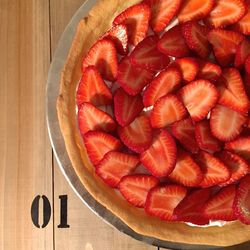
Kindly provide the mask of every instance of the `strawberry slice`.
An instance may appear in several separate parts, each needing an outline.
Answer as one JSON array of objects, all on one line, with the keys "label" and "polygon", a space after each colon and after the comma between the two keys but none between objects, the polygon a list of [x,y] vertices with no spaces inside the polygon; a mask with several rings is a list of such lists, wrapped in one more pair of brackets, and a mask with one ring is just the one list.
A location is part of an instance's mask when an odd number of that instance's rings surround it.
[{"label": "strawberry slice", "polygon": [[220,160],[214,156],[204,151],[200,151],[198,155],[197,155],[195,159],[201,168],[204,175],[204,179],[201,181],[200,186],[204,188],[205,187],[209,187],[217,185],[226,182],[230,177],[230,172],[227,166]]},{"label": "strawberry slice", "polygon": [[159,184],[159,180],[156,177],[144,174],[135,174],[137,175],[132,175],[124,176],[121,180],[119,184],[119,189],[121,193],[126,200],[133,205],[137,207],[144,207],[148,193],[151,189]]},{"label": "strawberry slice", "polygon": [[201,79],[208,80],[213,82],[217,81],[222,73],[221,67],[219,65],[212,63],[208,61],[204,61],[200,60],[199,63],[199,67],[200,65],[199,71],[197,75],[197,79]]},{"label": "strawberry slice", "polygon": [[247,74],[250,74],[250,55],[248,55],[245,61],[245,70]]},{"label": "strawberry slice", "polygon": [[148,36],[135,47],[130,56],[131,63],[136,66],[141,68],[155,71],[156,70],[161,70],[165,68],[169,63],[169,58],[165,55],[160,52],[157,47],[157,44],[159,40],[158,36],[154,35],[152,36]]},{"label": "strawberry slice", "polygon": [[176,153],[177,151],[175,141],[172,137],[166,130],[162,130],[162,131],[156,134],[150,147],[140,155],[140,158],[141,162],[154,176],[159,177],[163,177],[169,175],[173,169],[175,165],[176,161]]},{"label": "strawberry slice", "polygon": [[180,71],[177,67],[171,66],[165,70],[161,71],[146,88],[143,94],[143,102],[145,107],[153,106],[158,99],[177,90],[181,84],[182,77]]},{"label": "strawberry slice", "polygon": [[235,213],[237,217],[241,222],[245,224],[250,225],[250,184],[249,186],[250,180],[250,175],[248,175],[241,180],[237,192],[236,190],[236,195],[233,206]]},{"label": "strawberry slice", "polygon": [[215,105],[217,101],[218,97],[218,93],[214,85],[208,81],[206,80],[197,80],[190,83],[185,86],[179,91],[179,95],[181,99],[188,111],[191,117],[194,121],[199,121],[205,118],[209,112]]},{"label": "strawberry slice", "polygon": [[124,57],[120,63],[118,70],[117,82],[127,93],[134,96],[140,93],[145,86],[150,82],[154,76],[152,72],[145,69],[138,68],[131,64],[131,63],[128,57]]},{"label": "strawberry slice", "polygon": [[207,58],[209,56],[210,52],[210,45],[207,39],[207,35],[210,30],[207,26],[202,25],[197,22],[193,21],[189,21],[189,22],[183,24],[182,27],[182,33],[189,48],[194,51],[197,55],[203,58]]},{"label": "strawberry slice", "polygon": [[234,64],[236,68],[242,69],[244,66],[246,59],[250,54],[250,44],[249,40],[245,39],[237,46],[236,51],[235,60]]},{"label": "strawberry slice", "polygon": [[199,166],[193,159],[190,154],[184,151],[178,151],[176,165],[174,169],[168,177],[171,180],[178,183],[188,187],[195,187],[199,185],[199,184],[203,179],[203,174]]},{"label": "strawberry slice", "polygon": [[229,0],[231,1],[225,0],[215,0],[215,5],[209,16],[206,20],[210,23],[209,24],[216,28],[222,27],[236,23],[244,16],[246,9],[245,5],[244,0]]},{"label": "strawberry slice", "polygon": [[193,0],[183,0],[182,3],[178,16],[178,19],[180,23],[183,23],[189,21],[195,20],[199,20],[205,17],[210,13],[213,8],[215,1],[213,0],[205,0],[201,1]]},{"label": "strawberry slice", "polygon": [[118,52],[122,55],[126,55],[128,52],[128,30],[126,25],[122,24],[118,24],[118,25],[113,26],[108,32],[104,34],[101,38],[106,38],[112,40],[116,47],[117,51]]},{"label": "strawberry slice", "polygon": [[114,99],[114,109],[115,117],[118,123],[123,127],[128,125],[132,122],[133,122],[136,117],[140,114],[143,109],[143,105],[142,98],[140,95],[136,96],[131,96],[129,95],[120,88],[115,92]]},{"label": "strawberry slice", "polygon": [[213,109],[211,113],[210,124],[211,131],[214,136],[221,141],[225,141],[225,142],[233,140],[241,133],[243,126],[245,123],[247,119],[245,115],[240,113],[239,113],[227,107],[220,105],[216,105],[214,109]]},{"label": "strawberry slice", "polygon": [[128,8],[121,13],[114,19],[113,24],[116,25],[120,24],[124,24],[127,26],[129,41],[132,45],[136,45],[145,38],[146,34],[148,30],[150,15],[151,15],[149,6],[145,4],[141,3],[141,4],[134,5]]},{"label": "strawberry slice", "polygon": [[143,115],[138,117],[133,121],[133,122],[126,126],[119,129],[119,134],[120,138],[126,146],[135,152],[140,153],[146,150],[150,145],[152,141],[152,129],[150,125],[150,121],[148,117],[147,117]]},{"label": "strawberry slice", "polygon": [[207,188],[208,189],[201,189],[193,191],[181,201],[174,211],[174,215],[176,218],[176,220],[181,221],[190,222],[194,224],[200,225],[204,225],[209,224],[209,220],[205,218],[202,214],[202,209],[204,205],[208,200],[211,196],[211,189]]},{"label": "strawberry slice", "polygon": [[220,151],[222,146],[220,141],[212,135],[210,128],[210,125],[208,120],[204,120],[197,123],[196,122],[195,129],[195,137],[198,144],[200,148],[201,149],[210,153],[214,153]]},{"label": "strawberry slice", "polygon": [[191,118],[188,118],[177,122],[172,125],[172,133],[178,140],[182,145],[185,149],[192,153],[197,153],[199,149],[197,143],[195,139],[195,127]]},{"label": "strawberry slice", "polygon": [[78,107],[85,102],[90,102],[97,106],[104,105],[108,105],[112,104],[112,94],[110,90],[105,83],[101,77],[97,69],[93,66],[88,66],[85,70],[78,86],[76,98],[76,102],[78,106]]},{"label": "strawberry slice", "polygon": [[158,43],[158,49],[163,53],[166,55],[176,57],[184,57],[189,56],[190,52],[189,48],[188,47],[182,34],[181,25],[177,25],[173,27],[166,32],[164,34],[161,38]]},{"label": "strawberry slice", "polygon": [[102,76],[102,77],[106,79],[106,80],[113,81],[116,79],[117,75],[118,65],[117,52],[114,44],[112,41],[105,38],[96,42],[90,49],[83,61],[82,68],[83,73],[84,73],[87,67],[92,65],[96,66],[96,67]]},{"label": "strawberry slice", "polygon": [[182,103],[175,95],[170,94],[160,98],[155,104],[150,117],[151,124],[153,128],[162,128],[175,122],[181,120],[187,115],[187,111],[183,104]]},{"label": "strawberry slice", "polygon": [[226,164],[229,169],[231,173],[231,176],[229,180],[221,184],[221,186],[226,186],[231,184],[234,183],[239,180],[243,177],[248,174],[250,169],[246,161],[238,155],[234,153],[232,153],[228,151],[223,151],[223,152],[219,154],[220,159]]},{"label": "strawberry slice", "polygon": [[83,135],[83,137],[85,146],[89,157],[93,164],[95,165],[99,163],[107,152],[115,150],[119,150],[121,147],[121,142],[116,138],[106,133],[99,131],[90,131]]},{"label": "strawberry slice", "polygon": [[119,152],[111,151],[112,152],[108,152],[96,167],[96,172],[98,176],[102,178],[102,180],[110,186],[114,188],[117,187],[122,177],[127,175],[131,173],[137,166],[139,162],[139,160],[136,156]]},{"label": "strawberry slice", "polygon": [[214,53],[217,60],[221,66],[227,66],[233,62],[237,48],[237,46],[241,43],[244,38],[245,37],[241,34],[237,32],[227,30],[219,29],[214,29],[209,32],[208,37],[208,41],[212,44]]},{"label": "strawberry slice", "polygon": [[181,58],[174,61],[172,65],[174,65],[179,68],[182,73],[182,75],[184,82],[188,82],[193,81],[196,77],[197,74],[199,70],[199,65],[196,59],[194,58],[186,57],[188,58]]},{"label": "strawberry slice", "polygon": [[78,112],[78,123],[81,134],[83,135],[89,131],[97,130],[101,130],[107,132],[111,132],[115,130],[116,129],[116,125],[115,121],[111,118],[111,116],[101,110],[100,110],[94,106],[90,103],[83,103],[80,108]]},{"label": "strawberry slice", "polygon": [[187,189],[181,186],[175,185],[167,185],[163,186],[159,186],[155,187],[149,191],[146,201],[145,208],[146,213],[150,215],[158,217],[163,220],[171,221],[175,220],[173,214],[174,210],[177,206],[184,198],[186,196],[187,190]]},{"label": "strawberry slice", "polygon": [[236,194],[236,186],[234,185],[230,185],[230,186],[223,188],[217,193],[208,200],[204,206],[202,210],[203,210],[203,214],[207,219],[212,220],[217,220],[232,221],[237,219],[233,209],[233,205]]}]

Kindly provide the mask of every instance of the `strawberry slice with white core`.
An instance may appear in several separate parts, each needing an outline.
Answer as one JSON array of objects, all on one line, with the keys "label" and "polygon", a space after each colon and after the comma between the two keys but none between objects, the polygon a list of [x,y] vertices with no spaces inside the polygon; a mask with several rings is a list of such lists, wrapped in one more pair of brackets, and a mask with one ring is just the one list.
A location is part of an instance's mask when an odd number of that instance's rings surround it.
[{"label": "strawberry slice with white core", "polygon": [[173,221],[174,219],[173,213],[178,204],[183,200],[186,195],[187,191],[187,189],[181,186],[175,185],[166,185],[164,186],[158,186],[150,190],[149,194],[148,194],[145,206],[145,210],[147,214],[158,217],[163,220],[169,221]]},{"label": "strawberry slice with white core", "polygon": [[121,193],[126,200],[133,205],[137,207],[144,207],[148,193],[151,189],[159,184],[159,180],[156,177],[144,174],[135,174],[137,175],[132,175],[124,176],[121,180],[119,184],[119,189]]},{"label": "strawberry slice with white core", "polygon": [[199,79],[210,80],[208,81],[216,82],[218,80],[222,73],[221,67],[219,65],[212,63],[208,61],[204,61],[200,60],[199,63],[199,67],[200,65],[199,71],[196,78]]},{"label": "strawberry slice with white core", "polygon": [[242,69],[244,66],[246,59],[250,54],[250,44],[249,40],[245,39],[237,46],[236,52],[234,66],[235,64],[235,67]]},{"label": "strawberry slice with white core", "polygon": [[151,124],[153,128],[162,128],[175,122],[181,120],[187,115],[187,111],[183,104],[182,103],[175,95],[170,94],[160,98],[155,104],[150,116]]},{"label": "strawberry slice with white core", "polygon": [[209,112],[215,105],[217,101],[218,97],[218,93],[215,86],[210,82],[206,80],[197,80],[190,83],[185,86],[179,91],[179,95],[181,99],[188,111],[191,117],[194,121],[199,121],[205,118]]},{"label": "strawberry slice with white core", "polygon": [[141,162],[154,176],[159,177],[164,177],[169,175],[174,168],[176,163],[176,154],[177,152],[175,140],[172,137],[166,130],[162,130],[162,131],[156,134],[150,147],[140,155],[140,158]]},{"label": "strawberry slice with white core", "polygon": [[98,176],[102,178],[102,180],[110,186],[114,188],[117,187],[122,177],[127,175],[131,173],[137,166],[139,162],[139,160],[136,156],[119,152],[111,151],[112,152],[108,152],[96,167],[96,172]]}]

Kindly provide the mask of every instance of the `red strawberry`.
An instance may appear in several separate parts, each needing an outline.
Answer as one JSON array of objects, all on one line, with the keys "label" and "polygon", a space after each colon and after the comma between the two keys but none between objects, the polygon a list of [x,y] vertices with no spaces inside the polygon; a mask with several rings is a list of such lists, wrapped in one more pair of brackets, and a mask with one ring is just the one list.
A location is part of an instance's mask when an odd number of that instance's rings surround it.
[{"label": "red strawberry", "polygon": [[225,142],[230,141],[236,138],[241,132],[244,124],[245,124],[246,120],[246,116],[244,116],[244,114],[239,113],[227,107],[220,105],[216,105],[214,109],[213,109],[211,113],[210,124],[211,131],[214,136],[220,140]]},{"label": "red strawberry", "polygon": [[174,169],[168,177],[171,180],[178,183],[188,187],[195,187],[199,185],[199,184],[203,179],[203,174],[199,166],[193,159],[190,154],[184,151],[179,151],[177,155],[177,159],[175,168]]},{"label": "red strawberry", "polygon": [[177,151],[175,142],[171,135],[165,130],[162,130],[162,131],[156,134],[153,140],[153,142],[151,146],[144,152],[140,155],[140,159],[142,164],[155,176],[158,177],[163,177],[169,175],[173,169],[175,165],[176,161],[176,151]]},{"label": "red strawberry", "polygon": [[250,55],[250,44],[249,40],[245,39],[237,46],[236,50],[235,61],[234,63],[235,67],[240,68],[240,69],[244,67],[245,61],[248,55]]},{"label": "red strawberry", "polygon": [[110,40],[106,39],[102,39],[102,40],[97,41],[90,49],[83,61],[82,68],[83,73],[84,73],[87,67],[92,65],[96,66],[96,67],[102,76],[104,78],[110,81],[114,81],[116,79],[117,75],[118,66],[117,53],[114,43]]},{"label": "red strawberry", "polygon": [[180,24],[170,29],[166,32],[164,34],[161,38],[158,43],[158,49],[163,53],[169,56],[178,57],[184,57],[189,55],[190,53],[190,51],[183,37]]},{"label": "red strawberry", "polygon": [[152,109],[150,120],[151,120],[151,124],[153,128],[162,128],[175,122],[181,120],[187,115],[187,111],[183,104],[182,103],[175,95],[170,94],[160,98],[155,104],[153,110]]},{"label": "red strawberry", "polygon": [[198,144],[200,148],[201,149],[210,153],[213,153],[221,150],[221,142],[213,136],[210,129],[210,125],[208,120],[204,120],[197,123],[196,122],[195,129],[195,137]]},{"label": "red strawberry", "polygon": [[250,180],[250,175],[245,176],[240,182],[238,189],[236,192],[236,195],[233,206],[235,213],[237,217],[241,222],[245,224],[250,225],[250,184],[249,186]]},{"label": "red strawberry", "polygon": [[233,209],[233,205],[236,193],[236,185],[232,185],[227,187],[223,188],[217,193],[208,200],[204,206],[202,210],[203,210],[203,214],[207,219],[214,220],[219,220],[230,221],[235,220],[237,219],[234,213]]},{"label": "red strawberry", "polygon": [[106,32],[102,38],[107,38],[113,41],[115,45],[118,52],[122,55],[126,55],[128,52],[128,30],[126,25],[122,24],[120,24],[113,26],[107,33]]},{"label": "red strawberry", "polygon": [[225,182],[222,183],[222,186],[230,185],[230,184],[234,183],[243,177],[248,174],[250,169],[246,161],[239,156],[239,155],[232,153],[228,151],[223,151],[223,152],[219,154],[220,159],[226,164],[229,169],[231,173],[231,176],[229,180]]},{"label": "red strawberry", "polygon": [[197,80],[190,83],[185,86],[179,91],[179,95],[181,99],[188,111],[191,117],[194,121],[199,121],[205,118],[209,112],[215,105],[217,101],[218,97],[218,93],[214,85],[209,82],[210,81],[204,80]]},{"label": "red strawberry", "polygon": [[245,61],[245,70],[247,74],[250,74],[250,55],[248,55]]},{"label": "red strawberry", "polygon": [[152,16],[151,15],[150,25],[154,31],[155,32],[157,33],[163,31],[165,27],[169,24],[172,19],[176,14],[180,6],[181,2],[181,0],[144,0],[144,2],[150,6],[151,10]]},{"label": "red strawberry", "polygon": [[99,163],[107,152],[115,150],[119,150],[121,147],[121,142],[116,138],[106,133],[99,131],[90,131],[83,135],[83,137],[85,146],[89,157],[93,164],[95,165]]},{"label": "red strawberry", "polygon": [[193,21],[189,21],[189,22],[183,24],[182,29],[182,33],[186,41],[186,43],[190,49],[194,51],[199,56],[203,58],[207,58],[209,56],[210,52],[210,45],[207,39],[207,35],[210,29],[206,26],[202,25],[197,22]]},{"label": "red strawberry", "polygon": [[90,103],[83,103],[80,108],[78,112],[78,123],[80,131],[82,135],[89,131],[98,130],[102,130],[106,132],[111,132],[115,130],[116,128],[116,124],[114,120],[108,114],[97,108]]},{"label": "red strawberry", "polygon": [[159,181],[157,178],[149,175],[141,174],[135,174],[137,175],[132,175],[124,176],[121,180],[119,184],[119,189],[121,193],[126,200],[133,205],[137,207],[144,207],[145,205],[146,200],[148,192],[154,187],[158,185]]},{"label": "red strawberry", "polygon": [[241,43],[244,38],[242,34],[232,31],[220,29],[214,29],[209,32],[208,37],[209,42],[212,44],[216,59],[218,60],[219,64],[223,66],[227,66],[234,61],[235,54],[237,49],[237,46]]},{"label": "red strawberry", "polygon": [[175,209],[174,211],[174,215],[175,215],[177,220],[180,221],[190,222],[194,224],[200,225],[204,225],[209,223],[209,220],[205,218],[202,214],[202,209],[205,203],[207,202],[211,195],[211,189],[206,188],[208,189],[202,189],[196,190],[192,192],[183,199]]},{"label": "red strawberry", "polygon": [[177,122],[172,125],[172,134],[173,134],[175,138],[177,138],[182,145],[185,149],[192,153],[197,153],[199,149],[197,143],[195,139],[195,127],[191,118],[189,118]]},{"label": "red strawberry", "polygon": [[209,14],[213,7],[215,2],[214,0],[205,0],[201,1],[193,0],[183,0],[178,16],[178,18],[179,22],[183,23],[189,21],[195,20],[199,20],[205,17]]},{"label": "red strawberry", "polygon": [[105,183],[114,188],[117,187],[122,177],[127,175],[131,173],[136,167],[138,165],[139,161],[138,157],[132,155],[119,152],[111,151],[106,154],[96,167],[96,172],[98,176],[102,178]]},{"label": "red strawberry", "polygon": [[209,187],[217,185],[225,182],[230,179],[230,174],[229,170],[225,164],[220,160],[212,155],[204,151],[200,151],[198,155],[197,155],[195,159],[201,168],[204,175],[204,179],[201,181],[200,186],[204,188],[205,187]]},{"label": "red strawberry", "polygon": [[208,61],[201,61],[200,59],[199,63],[199,67],[200,65],[199,71],[196,78],[199,79],[209,80],[213,82],[218,80],[218,79],[222,73],[221,67],[219,65],[212,63]]},{"label": "red strawberry", "polygon": [[131,63],[136,66],[142,68],[150,70],[161,70],[165,68],[169,63],[169,58],[165,55],[160,52],[157,48],[157,44],[159,40],[158,36],[154,35],[152,36],[148,36],[135,47],[130,56]]},{"label": "red strawberry", "polygon": [[180,86],[181,82],[182,79],[180,70],[177,67],[171,66],[165,70],[161,71],[146,88],[143,94],[143,102],[145,106],[146,107],[153,106],[158,99],[176,90]]},{"label": "red strawberry", "polygon": [[145,86],[151,81],[154,76],[152,72],[145,69],[138,68],[131,64],[131,63],[128,57],[124,57],[120,63],[118,70],[118,77],[117,81],[120,86],[129,94],[134,96],[140,93]]},{"label": "red strawberry", "polygon": [[140,4],[134,5],[128,8],[121,13],[114,19],[113,24],[115,25],[120,24],[124,24],[126,25],[128,29],[129,41],[132,45],[136,45],[145,38],[146,34],[148,30],[150,15],[151,15],[149,6],[147,5],[142,3]]},{"label": "red strawberry", "polygon": [[210,24],[216,28],[222,27],[236,23],[244,16],[246,9],[245,5],[244,0],[218,0],[214,2],[216,3],[207,20]]},{"label": "red strawberry", "polygon": [[187,191],[184,187],[176,185],[166,185],[164,186],[159,186],[154,188],[150,190],[146,200],[145,209],[146,213],[150,215],[158,217],[163,220],[171,221],[175,220],[173,214],[174,210],[177,206],[183,199],[186,195]]},{"label": "red strawberry", "polygon": [[248,97],[250,100],[250,74],[246,73],[244,74],[244,78],[243,78],[245,90]]},{"label": "red strawberry", "polygon": [[102,105],[108,105],[112,103],[112,94],[111,92],[105,83],[102,79],[97,69],[93,66],[88,66],[85,70],[79,84],[77,91],[76,100],[78,107],[85,102],[90,102],[97,106]]},{"label": "red strawberry", "polygon": [[141,116],[137,117],[133,122],[126,126],[119,129],[119,132],[120,138],[126,146],[135,152],[140,153],[146,150],[150,145],[152,141],[152,130],[150,124],[149,118],[145,116]]}]

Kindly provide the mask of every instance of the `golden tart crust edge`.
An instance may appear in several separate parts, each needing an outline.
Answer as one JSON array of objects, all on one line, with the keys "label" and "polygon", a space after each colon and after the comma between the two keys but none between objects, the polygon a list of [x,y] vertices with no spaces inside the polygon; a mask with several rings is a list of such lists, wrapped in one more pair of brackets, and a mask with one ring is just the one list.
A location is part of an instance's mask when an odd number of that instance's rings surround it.
[{"label": "golden tart crust edge", "polygon": [[81,77],[81,66],[82,60],[90,48],[98,39],[106,31],[111,27],[113,19],[122,11],[130,6],[140,2],[141,0],[100,0],[89,13],[78,25],[76,33],[65,65],[61,75],[60,92],[57,102],[57,110],[60,127],[65,143],[66,149],[74,169],[84,186],[87,190],[96,200],[113,213],[137,233],[172,242],[209,245],[227,246],[241,243],[250,240],[250,227],[239,222],[231,222],[222,227],[212,227],[202,228],[189,226],[184,223],[169,223],[147,215],[141,210],[134,207],[117,194],[115,190],[109,187],[100,180],[95,174],[94,169],[88,158],[77,124],[75,96],[77,86]]}]

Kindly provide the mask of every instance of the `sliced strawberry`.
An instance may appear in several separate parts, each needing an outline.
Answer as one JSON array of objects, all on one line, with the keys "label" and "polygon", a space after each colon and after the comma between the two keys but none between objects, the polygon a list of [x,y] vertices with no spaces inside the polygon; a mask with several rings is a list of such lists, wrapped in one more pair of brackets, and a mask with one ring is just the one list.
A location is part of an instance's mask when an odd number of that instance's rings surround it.
[{"label": "sliced strawberry", "polygon": [[171,135],[165,130],[162,130],[162,131],[156,134],[153,140],[153,142],[151,146],[144,152],[140,155],[140,159],[142,163],[154,176],[159,177],[163,177],[169,175],[173,169],[175,165],[176,161],[176,153],[177,151],[175,142]]},{"label": "sliced strawberry", "polygon": [[158,99],[178,89],[181,84],[182,79],[180,70],[177,67],[171,66],[165,70],[161,71],[146,88],[143,94],[143,102],[145,106],[146,107],[153,106]]},{"label": "sliced strawberry", "polygon": [[172,125],[172,133],[178,140],[182,145],[185,149],[192,153],[197,153],[199,149],[198,146],[198,145],[195,139],[195,127],[191,118],[188,118],[177,122]]},{"label": "sliced strawberry", "polygon": [[142,116],[137,117],[133,122],[126,126],[119,129],[119,132],[120,138],[126,146],[135,152],[140,153],[146,150],[150,145],[152,141],[152,129],[150,125],[150,121],[148,117],[142,115]]},{"label": "sliced strawberry", "polygon": [[115,150],[119,150],[121,147],[121,142],[116,138],[106,133],[99,131],[90,131],[83,135],[83,137],[85,146],[89,157],[93,164],[95,165],[99,163],[107,152]]},{"label": "sliced strawberry", "polygon": [[244,67],[245,62],[248,55],[250,55],[250,44],[249,40],[245,39],[237,46],[236,50],[235,61],[234,63],[235,67],[240,68],[240,69]]},{"label": "sliced strawberry", "polygon": [[171,221],[175,220],[173,214],[174,210],[177,206],[184,198],[186,195],[187,191],[184,187],[176,185],[166,185],[164,186],[159,186],[155,187],[149,191],[146,201],[145,208],[146,213],[150,215],[158,217],[163,220]]},{"label": "sliced strawberry", "polygon": [[244,0],[229,0],[231,1],[225,0],[218,0],[214,2],[216,3],[207,20],[210,24],[216,28],[222,27],[236,23],[244,16],[246,9],[245,5]]},{"label": "sliced strawberry", "polygon": [[202,214],[202,209],[205,203],[207,202],[211,195],[211,189],[207,188],[208,189],[202,189],[196,190],[192,192],[183,199],[175,209],[174,212],[175,217],[176,215],[176,220],[181,221],[190,222],[194,224],[201,225],[209,224],[209,220],[205,218]]},{"label": "sliced strawberry", "polygon": [[190,83],[185,86],[179,91],[179,95],[181,99],[188,111],[191,117],[194,121],[199,121],[205,118],[209,112],[215,105],[217,101],[218,97],[218,93],[214,85],[209,82],[210,81],[204,80],[197,80]]},{"label": "sliced strawberry", "polygon": [[242,34],[232,31],[220,29],[214,29],[209,32],[208,37],[209,42],[212,44],[214,53],[216,58],[220,65],[225,66],[227,66],[234,61],[235,54],[237,49],[237,46],[241,43],[244,38]]},{"label": "sliced strawberry", "polygon": [[144,207],[148,193],[151,189],[159,184],[159,180],[155,177],[149,175],[141,174],[135,174],[137,175],[132,175],[124,176],[121,180],[119,184],[119,189],[121,193],[126,200],[133,205],[137,207]]},{"label": "sliced strawberry", "polygon": [[246,116],[244,116],[244,114],[239,113],[227,107],[220,105],[216,105],[214,109],[213,109],[211,113],[210,124],[211,131],[214,136],[220,140],[225,142],[230,141],[236,138],[241,132],[244,124],[245,124],[246,120]]},{"label": "sliced strawberry", "polygon": [[247,74],[250,74],[250,55],[248,55],[245,61],[245,70]]},{"label": "sliced strawberry", "polygon": [[110,186],[114,188],[117,187],[122,177],[127,175],[131,173],[136,167],[138,165],[139,161],[138,157],[132,155],[119,152],[111,151],[106,154],[96,167],[96,172],[98,176],[102,178],[102,180]]},{"label": "sliced strawberry", "polygon": [[220,76],[222,73],[221,67],[219,65],[212,63],[208,61],[199,61],[199,67],[200,65],[199,71],[196,78],[199,79],[209,80],[213,82],[217,81]]},{"label": "sliced strawberry", "polygon": [[162,128],[175,122],[181,120],[187,115],[187,111],[183,104],[182,103],[175,95],[170,94],[160,98],[155,104],[150,116],[151,124],[153,128]]},{"label": "sliced strawberry", "polygon": [[206,26],[202,25],[197,22],[193,21],[189,21],[189,22],[183,24],[182,27],[182,33],[189,48],[195,52],[199,56],[203,58],[207,58],[209,56],[211,48],[207,38],[208,32],[211,30]]},{"label": "sliced strawberry", "polygon": [[116,79],[117,75],[118,65],[117,52],[114,43],[110,40],[106,39],[102,39],[102,40],[97,41],[90,49],[83,61],[82,68],[83,73],[84,73],[87,67],[92,65],[96,66],[96,67],[102,76],[102,77],[106,79],[106,80],[113,81]]},{"label": "sliced strawberry", "polygon": [[232,185],[227,187],[223,188],[217,193],[208,200],[204,206],[202,210],[203,210],[203,214],[207,219],[212,220],[219,220],[230,221],[238,219],[235,215],[233,208],[233,205],[236,193],[236,185]]},{"label": "sliced strawberry", "polygon": [[236,190],[236,195],[233,206],[235,213],[237,217],[241,222],[245,224],[250,225],[250,184],[249,186],[250,180],[250,175],[248,175],[241,180],[237,192]]},{"label": "sliced strawberry", "polygon": [[199,185],[199,184],[203,179],[203,174],[199,166],[193,159],[190,154],[184,151],[179,150],[177,156],[176,166],[175,167],[168,177],[171,180],[178,183],[188,187],[195,187]]},{"label": "sliced strawberry", "polygon": [[151,81],[154,76],[152,72],[145,69],[138,68],[131,64],[131,63],[128,57],[124,57],[120,63],[118,70],[118,77],[117,81],[120,86],[129,94],[134,96],[140,93],[145,86]]},{"label": "sliced strawberry", "polygon": [[195,137],[198,144],[200,148],[201,149],[210,153],[213,153],[221,150],[221,146],[222,146],[220,141],[212,135],[210,128],[210,125],[208,120],[204,120],[197,123],[196,122],[195,129]]},{"label": "sliced strawberry", "polygon": [[246,161],[238,155],[234,153],[232,153],[228,151],[223,151],[223,152],[219,154],[220,159],[226,164],[229,169],[231,173],[231,176],[229,180],[221,184],[223,186],[229,185],[239,180],[243,177],[248,174],[250,169]]},{"label": "sliced strawberry", "polygon": [[120,24],[113,26],[107,33],[106,32],[102,38],[107,38],[113,41],[115,45],[118,52],[122,55],[126,55],[128,52],[128,30],[126,25],[122,24]]},{"label": "sliced strawberry", "polygon": [[128,30],[129,41],[132,45],[136,45],[145,38],[146,34],[148,30],[150,15],[151,15],[149,6],[147,5],[142,3],[140,4],[134,5],[128,8],[121,13],[114,19],[113,24],[115,25],[120,24],[124,24],[127,26]]},{"label": "sliced strawberry", "polygon": [[226,182],[230,177],[230,172],[227,166],[220,160],[214,156],[204,151],[200,151],[198,155],[197,155],[195,159],[201,168],[204,175],[204,179],[201,181],[200,186],[204,188],[205,187],[209,187],[217,185]]},{"label": "sliced strawberry", "polygon": [[102,105],[107,105],[112,104],[112,94],[111,92],[101,77],[97,69],[93,66],[88,66],[85,70],[81,79],[77,90],[76,101],[78,107],[85,102],[89,102],[92,103],[97,106]]},{"label": "sliced strawberry", "polygon": [[159,40],[158,36],[154,35],[152,36],[148,36],[135,47],[130,56],[130,61],[131,59],[132,64],[138,67],[150,70],[161,70],[165,68],[169,63],[169,58],[165,55],[160,52],[157,47],[157,44]]},{"label": "sliced strawberry", "polygon": [[195,20],[199,20],[205,17],[209,14],[213,7],[215,2],[214,0],[205,0],[201,1],[193,0],[183,0],[178,16],[178,19],[180,23],[183,23],[189,21]]},{"label": "sliced strawberry", "polygon": [[163,53],[169,56],[178,57],[184,57],[189,55],[190,53],[190,51],[184,39],[182,34],[181,25],[177,25],[170,29],[166,32],[164,34],[161,38],[158,43],[158,49]]}]

